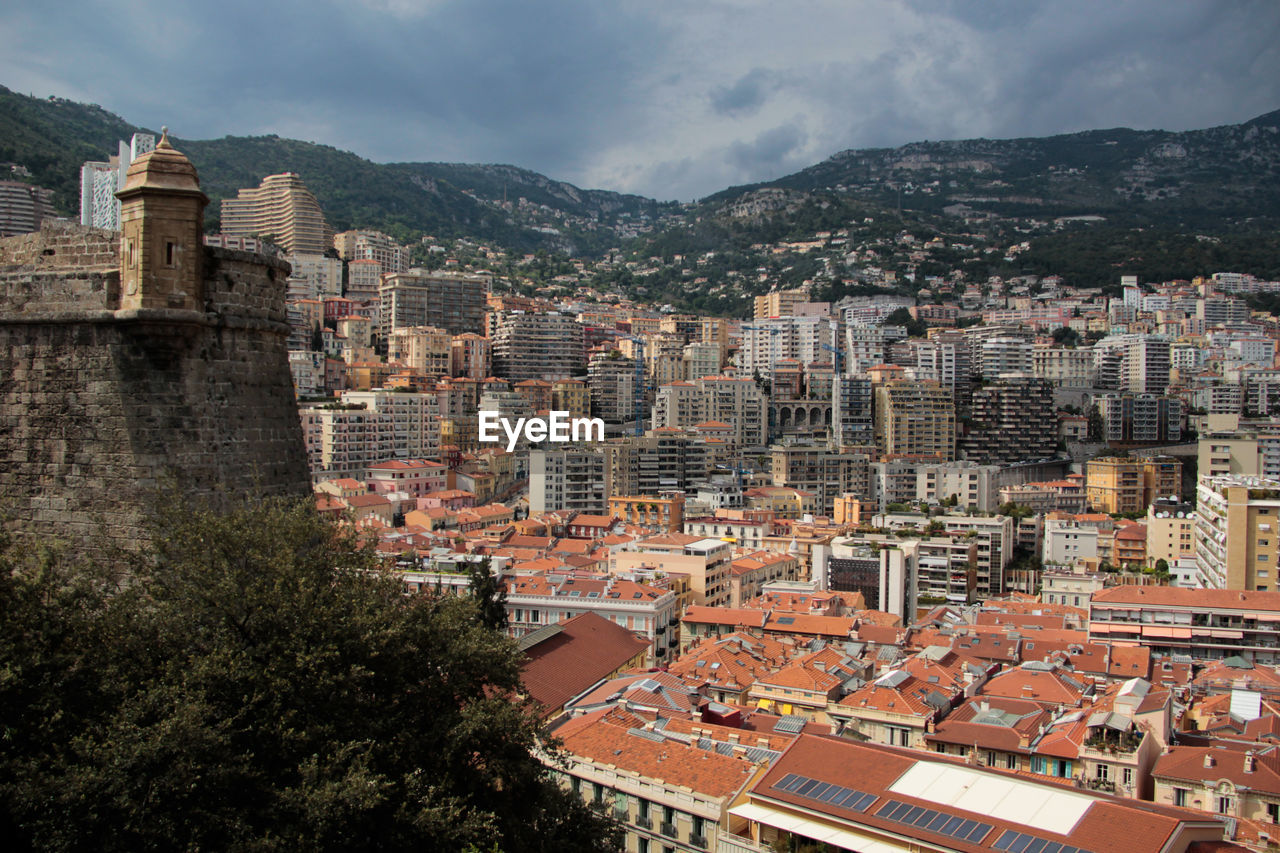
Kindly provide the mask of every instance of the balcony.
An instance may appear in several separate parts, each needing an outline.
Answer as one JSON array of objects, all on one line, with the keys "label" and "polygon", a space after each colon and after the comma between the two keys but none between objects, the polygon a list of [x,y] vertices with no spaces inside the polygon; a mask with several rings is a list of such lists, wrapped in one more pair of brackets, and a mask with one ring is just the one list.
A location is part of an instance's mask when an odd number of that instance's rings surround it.
[{"label": "balcony", "polygon": [[652,830],[653,826],[652,818],[647,816],[638,816],[635,820],[636,826],[648,830]]},{"label": "balcony", "polygon": [[665,821],[660,824],[660,832],[664,835],[675,839],[678,835],[675,824]]}]

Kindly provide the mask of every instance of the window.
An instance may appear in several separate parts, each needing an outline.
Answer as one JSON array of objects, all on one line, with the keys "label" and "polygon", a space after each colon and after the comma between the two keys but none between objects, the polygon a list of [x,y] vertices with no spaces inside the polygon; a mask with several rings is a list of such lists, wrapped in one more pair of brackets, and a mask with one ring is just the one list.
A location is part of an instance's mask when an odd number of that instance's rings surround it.
[{"label": "window", "polygon": [[1234,810],[1234,798],[1229,796],[1221,795],[1217,797],[1217,812],[1224,815],[1230,815]]},{"label": "window", "polygon": [[1096,778],[1100,780],[1110,780],[1110,769],[1109,765],[1103,764],[1099,764],[1096,768]]},{"label": "window", "polygon": [[1122,769],[1122,783],[1126,786],[1132,786],[1134,781],[1134,770],[1130,767],[1126,767]]},{"label": "window", "polygon": [[1272,823],[1280,823],[1280,804],[1274,803],[1269,803],[1266,805],[1267,819]]},{"label": "window", "polygon": [[1189,803],[1189,789],[1181,788],[1173,788],[1173,800],[1175,806],[1186,807]]}]

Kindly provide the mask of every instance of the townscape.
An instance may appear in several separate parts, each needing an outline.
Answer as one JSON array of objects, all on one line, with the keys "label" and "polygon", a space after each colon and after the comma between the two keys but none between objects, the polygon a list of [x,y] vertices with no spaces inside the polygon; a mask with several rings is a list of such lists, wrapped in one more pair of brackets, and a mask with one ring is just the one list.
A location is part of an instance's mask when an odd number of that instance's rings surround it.
[{"label": "townscape", "polygon": [[[1280,323],[1266,307],[1280,285],[1242,268],[1151,282],[1139,263],[1086,286],[1052,274],[974,277],[974,259],[1015,260],[1031,241],[996,242],[990,229],[919,230],[869,217],[750,246],[750,256],[711,251],[640,256],[622,244],[593,257],[513,249],[475,239],[423,235],[411,244],[369,227],[336,232],[302,175],[286,171],[221,200],[216,231],[169,257],[210,251],[223,272],[254,264],[273,271],[300,435],[316,510],[358,534],[414,596],[477,596],[480,576],[522,658],[522,687],[560,747],[543,755],[561,785],[619,822],[630,853],[676,850],[758,853],[776,850],[1265,851],[1280,843]],[[0,209],[0,262],[36,265],[77,234],[129,256],[139,216],[138,198],[195,197],[199,183],[177,187],[169,138],[140,133],[82,171],[80,223],[60,222],[37,202]],[[137,310],[200,311],[199,284],[153,303],[144,277]],[[494,441],[482,421],[558,422],[564,431],[512,430]],[[665,225],[655,219],[627,232],[633,241]],[[600,423],[581,433],[559,417]],[[133,298],[125,265],[120,306]]]}]

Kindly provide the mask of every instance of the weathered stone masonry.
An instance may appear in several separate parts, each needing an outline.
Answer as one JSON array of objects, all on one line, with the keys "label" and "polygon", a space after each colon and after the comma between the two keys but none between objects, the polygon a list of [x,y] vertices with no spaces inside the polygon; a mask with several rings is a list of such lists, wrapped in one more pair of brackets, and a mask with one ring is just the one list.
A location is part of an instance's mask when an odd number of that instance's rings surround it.
[{"label": "weathered stone masonry", "polygon": [[[156,497],[156,488],[169,481],[184,493],[211,497],[221,493],[307,494],[309,487],[308,469],[287,361],[284,298],[288,264],[251,253],[187,245],[188,255],[197,251],[198,293],[181,292],[186,307],[122,308],[120,234],[77,226],[54,226],[37,233],[0,241],[0,512],[20,538],[60,539],[95,554],[114,544],[132,548],[146,538],[145,516]],[[144,278],[141,292],[155,305]]]}]

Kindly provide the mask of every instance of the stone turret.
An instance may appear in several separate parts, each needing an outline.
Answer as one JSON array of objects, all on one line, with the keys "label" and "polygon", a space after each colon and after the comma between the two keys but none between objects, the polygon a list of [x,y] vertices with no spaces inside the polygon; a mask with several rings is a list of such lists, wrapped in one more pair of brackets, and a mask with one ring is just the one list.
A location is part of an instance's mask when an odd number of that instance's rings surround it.
[{"label": "stone turret", "polygon": [[128,168],[125,187],[115,194],[121,203],[122,242],[120,255],[121,309],[172,309],[203,310],[203,210],[209,199],[201,190],[196,170],[185,155],[173,148],[164,127],[162,139],[153,151],[141,155]]},{"label": "stone turret", "polygon": [[285,292],[290,266],[280,259],[202,244],[202,213],[207,201],[191,163],[165,137],[155,150],[134,160],[121,192],[123,233],[49,222],[40,232],[0,240],[0,512],[0,523],[9,526],[20,544],[64,541],[76,554],[113,559],[117,549],[135,550],[155,534],[147,519],[164,483],[191,497],[216,502],[241,494],[307,495],[310,490],[306,453],[288,364]]}]

